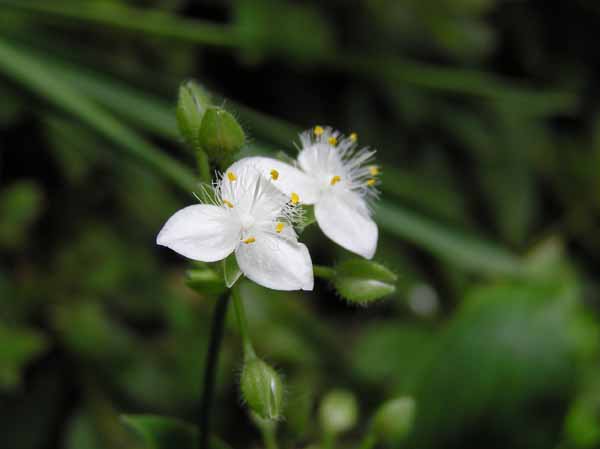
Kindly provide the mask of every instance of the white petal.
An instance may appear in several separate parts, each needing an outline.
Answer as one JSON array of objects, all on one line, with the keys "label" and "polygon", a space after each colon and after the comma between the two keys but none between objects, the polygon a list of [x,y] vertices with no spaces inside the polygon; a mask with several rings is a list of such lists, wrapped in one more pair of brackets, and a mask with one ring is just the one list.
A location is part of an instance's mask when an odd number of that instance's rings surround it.
[{"label": "white petal", "polygon": [[298,242],[293,238],[264,232],[256,234],[256,241],[252,243],[243,243],[236,249],[236,257],[240,268],[247,277],[258,284],[276,290],[312,290],[314,282],[312,264],[309,252],[305,245]]},{"label": "white petal", "polygon": [[325,235],[338,244],[348,250],[369,259],[373,257],[376,251],[378,236],[378,230],[377,226],[370,216],[365,201],[357,194],[353,192],[347,192],[340,194],[333,194],[323,195],[320,200],[315,206],[315,215],[317,223]]},{"label": "white petal", "polygon": [[326,143],[316,143],[303,149],[298,156],[298,162],[300,166],[305,173],[311,174],[318,178],[326,174],[344,176],[345,170],[343,162],[337,149]]},{"label": "white petal", "polygon": [[239,243],[241,229],[231,217],[229,213],[224,207],[200,204],[187,207],[176,212],[165,224],[157,237],[157,244],[168,247],[182,255],[194,260],[209,262],[220,260],[231,254]]},{"label": "white petal", "polygon": [[[252,166],[259,171],[264,178],[268,180],[289,198],[293,192],[299,196],[301,204],[314,204],[318,198],[319,193],[319,189],[313,178],[302,171],[288,164],[272,158],[262,157],[248,157],[240,160],[233,164],[228,170],[235,172],[242,171],[248,166]],[[276,170],[278,175],[276,180],[272,178],[272,170]]]}]

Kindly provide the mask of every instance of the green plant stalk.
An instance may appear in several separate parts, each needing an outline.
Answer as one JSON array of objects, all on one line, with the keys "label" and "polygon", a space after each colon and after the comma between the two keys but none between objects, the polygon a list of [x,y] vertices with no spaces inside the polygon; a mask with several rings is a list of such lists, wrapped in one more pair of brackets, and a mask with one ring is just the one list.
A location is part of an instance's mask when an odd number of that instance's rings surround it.
[{"label": "green plant stalk", "polygon": [[229,300],[229,295],[228,292],[220,297],[215,307],[211,328],[211,332],[205,367],[199,422],[199,449],[208,449],[211,419],[214,398],[215,382],[218,363],[218,358],[224,333],[225,322]]},{"label": "green plant stalk", "polygon": [[200,176],[202,182],[210,185],[212,181],[209,158],[205,152],[200,150],[196,150],[196,157],[197,165]]},{"label": "green plant stalk", "polygon": [[246,316],[242,298],[240,292],[239,282],[235,284],[231,291],[236,318],[241,336],[243,345],[244,359],[247,362],[252,359],[257,357],[251,341],[249,334]]},{"label": "green plant stalk", "polygon": [[271,425],[266,425],[262,424],[258,424],[259,429],[266,449],[278,449],[278,446],[276,438],[276,423],[270,424]]},{"label": "green plant stalk", "polygon": [[326,280],[332,280],[336,273],[335,269],[330,267],[323,266],[317,265],[313,265],[313,271],[315,276]]},{"label": "green plant stalk", "polygon": [[79,92],[72,89],[70,85],[54,75],[46,66],[0,38],[0,70],[17,82],[29,88],[46,99],[77,117],[125,150],[128,154],[137,158],[152,166],[156,170],[161,172],[178,185],[188,191],[192,191],[196,184],[195,176],[185,167],[174,160],[124,126],[116,119]]}]

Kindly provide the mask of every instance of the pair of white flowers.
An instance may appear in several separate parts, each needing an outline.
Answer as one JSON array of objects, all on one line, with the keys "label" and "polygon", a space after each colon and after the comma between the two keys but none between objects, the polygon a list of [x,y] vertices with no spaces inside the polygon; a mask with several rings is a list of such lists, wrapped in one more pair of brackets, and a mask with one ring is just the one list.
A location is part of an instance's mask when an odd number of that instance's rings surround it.
[{"label": "pair of white flowers", "polygon": [[316,221],[325,235],[341,246],[368,259],[373,257],[377,245],[378,229],[371,217],[368,203],[376,194],[375,186],[378,167],[370,164],[375,152],[365,148],[359,149],[355,133],[346,138],[333,129],[318,126],[300,135],[301,145],[296,167],[268,157],[251,157],[242,159],[231,165],[214,185],[214,201],[210,204],[193,205],[180,210],[169,219],[157,236],[157,243],[167,247],[190,259],[207,262],[214,262],[225,258],[234,252],[241,271],[250,279],[260,285],[277,290],[312,290],[314,281],[311,257],[306,246],[298,241],[293,225],[301,218],[300,204],[313,205]]}]

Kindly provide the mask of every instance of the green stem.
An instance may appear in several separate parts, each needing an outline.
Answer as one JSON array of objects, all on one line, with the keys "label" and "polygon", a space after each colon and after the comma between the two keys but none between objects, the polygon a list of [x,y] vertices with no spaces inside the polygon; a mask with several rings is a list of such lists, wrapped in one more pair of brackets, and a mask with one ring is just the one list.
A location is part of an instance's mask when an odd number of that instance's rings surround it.
[{"label": "green stem", "polygon": [[330,267],[315,265],[313,265],[313,271],[315,276],[324,279],[328,280],[332,280],[334,277],[336,273],[335,269]]},{"label": "green stem", "polygon": [[209,159],[207,155],[204,151],[196,149],[196,159],[201,181],[211,186],[212,180]]},{"label": "green stem", "polygon": [[225,293],[218,301],[216,305],[211,328],[211,333],[207,355],[205,368],[200,416],[200,432],[199,449],[208,449],[208,445],[210,432],[210,426],[212,407],[214,400],[214,396],[216,373],[218,365],[218,358],[224,332],[225,321],[229,299],[229,295]]},{"label": "green stem", "polygon": [[232,297],[237,321],[243,344],[244,358],[246,362],[256,357],[256,354],[251,341],[249,334],[247,322],[242,298],[239,289],[239,282],[232,289]]},{"label": "green stem", "polygon": [[265,445],[266,449],[278,449],[278,445],[276,439],[276,431],[275,433],[276,427],[273,425],[260,425],[259,427],[263,441]]}]

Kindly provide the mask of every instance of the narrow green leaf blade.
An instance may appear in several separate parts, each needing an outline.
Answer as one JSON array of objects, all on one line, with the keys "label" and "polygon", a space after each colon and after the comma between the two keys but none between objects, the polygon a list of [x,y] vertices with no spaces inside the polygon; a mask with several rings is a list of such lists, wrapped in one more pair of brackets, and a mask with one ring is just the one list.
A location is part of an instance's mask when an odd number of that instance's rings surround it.
[{"label": "narrow green leaf blade", "polygon": [[444,226],[403,208],[381,201],[376,210],[375,217],[382,228],[390,234],[409,241],[422,247],[434,254],[468,271],[483,273],[490,275],[517,276],[525,274],[525,267],[521,260],[513,254],[505,249],[490,242]]},{"label": "narrow green leaf blade", "polygon": [[198,430],[191,425],[173,418],[154,415],[122,415],[121,420],[126,427],[133,431],[146,448],[151,449],[197,449]]},{"label": "narrow green leaf blade", "polygon": [[0,40],[0,71],[11,77],[17,82],[25,86],[59,107],[74,115],[112,141],[130,155],[143,161],[168,177],[177,184],[188,191],[193,190],[196,182],[194,175],[185,167],[168,156],[132,131],[81,93],[73,89],[69,84],[53,74],[52,70],[26,51],[15,45],[5,40]]}]

